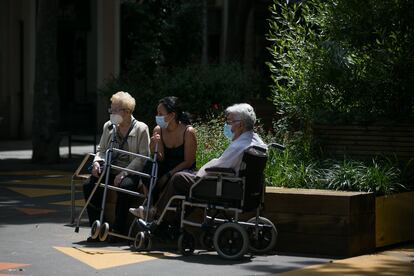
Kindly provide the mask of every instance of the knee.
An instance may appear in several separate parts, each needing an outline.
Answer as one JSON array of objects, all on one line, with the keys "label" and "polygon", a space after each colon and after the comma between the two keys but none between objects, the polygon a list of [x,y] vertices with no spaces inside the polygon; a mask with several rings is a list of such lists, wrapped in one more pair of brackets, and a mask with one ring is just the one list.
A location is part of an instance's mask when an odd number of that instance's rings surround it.
[{"label": "knee", "polygon": [[170,185],[174,190],[176,192],[180,194],[184,194],[188,192],[190,186],[188,182],[189,182],[185,173],[179,172],[175,174],[174,174],[171,179],[170,181]]},{"label": "knee", "polygon": [[139,182],[139,177],[135,176],[127,176],[122,180],[120,184],[120,188],[126,189],[129,190],[136,190],[137,187]]},{"label": "knee", "polygon": [[83,193],[86,194],[90,194],[95,184],[93,183],[95,182],[91,176],[88,181],[84,183],[82,187],[83,189]]}]

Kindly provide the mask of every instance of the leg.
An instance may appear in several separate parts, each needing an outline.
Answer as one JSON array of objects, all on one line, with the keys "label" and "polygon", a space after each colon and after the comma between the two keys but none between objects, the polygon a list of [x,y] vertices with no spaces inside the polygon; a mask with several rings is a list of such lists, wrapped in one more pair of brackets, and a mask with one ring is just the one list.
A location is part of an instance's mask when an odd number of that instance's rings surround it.
[{"label": "leg", "polygon": [[[115,214],[115,221],[113,227],[114,230],[120,233],[125,234],[127,229],[126,225],[128,213],[128,210],[132,201],[135,197],[131,195],[121,192],[117,192],[117,198]],[[120,188],[132,191],[136,191],[138,183],[139,183],[140,177],[136,175],[131,175],[124,178],[120,184]]]},{"label": "leg", "polygon": [[194,174],[186,172],[179,172],[174,174],[164,190],[156,204],[156,216],[158,217],[162,213],[171,197],[175,195],[187,195],[191,187],[196,182],[196,177]]}]

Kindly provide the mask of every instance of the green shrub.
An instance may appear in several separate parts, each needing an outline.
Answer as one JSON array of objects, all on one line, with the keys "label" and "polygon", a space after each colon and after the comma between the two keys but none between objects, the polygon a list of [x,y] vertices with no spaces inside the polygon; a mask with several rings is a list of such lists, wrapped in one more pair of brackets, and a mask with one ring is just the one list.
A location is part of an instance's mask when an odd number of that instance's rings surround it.
[{"label": "green shrub", "polygon": [[269,152],[269,156],[265,172],[265,180],[268,186],[276,186],[292,188],[322,188],[320,185],[319,172],[315,164],[310,162],[308,163],[293,157],[292,152],[288,149],[282,152],[270,149]]},{"label": "green shrub", "polygon": [[[404,170],[400,170],[398,160],[379,158],[373,159],[369,162],[364,162],[350,159],[345,157],[344,160],[335,160],[331,159],[319,160],[314,159],[309,155],[301,153],[298,154],[300,141],[296,141],[296,143],[286,143],[287,148],[282,152],[269,148],[267,165],[265,169],[265,179],[266,185],[293,188],[306,188],[325,189],[347,191],[354,191],[373,192],[377,195],[391,194],[402,191],[408,190],[402,183],[406,183]],[[213,117],[209,122],[196,124],[198,144],[197,155],[197,167],[200,167],[210,160],[216,158],[222,154],[229,144],[229,140],[225,138],[222,131],[224,122],[221,118]],[[257,131],[266,143],[277,142],[273,133],[264,133],[262,129],[258,126]]]},{"label": "green shrub", "polygon": [[272,13],[268,38],[272,44],[269,48],[272,58],[268,64],[272,75],[273,83],[273,99],[280,112],[290,119],[290,124],[296,120],[315,120],[327,122],[367,122],[379,120],[400,120],[410,121],[414,113],[414,76],[412,72],[414,65],[414,2],[405,0],[363,1],[354,0],[320,1],[316,0],[298,1],[274,1],[270,9]]},{"label": "green shrub", "polygon": [[209,161],[214,158],[218,158],[222,154],[229,144],[230,142],[223,134],[224,119],[220,119],[219,117],[212,117],[209,122],[203,123],[197,123],[193,126],[196,128],[197,146],[197,153],[196,160],[198,169],[203,165]]},{"label": "green shrub", "polygon": [[363,191],[362,187],[365,187],[364,178],[367,168],[363,163],[358,161],[350,160],[345,159],[344,161],[338,162],[332,160],[324,161],[330,166],[324,169],[324,180],[328,189],[347,191]]}]

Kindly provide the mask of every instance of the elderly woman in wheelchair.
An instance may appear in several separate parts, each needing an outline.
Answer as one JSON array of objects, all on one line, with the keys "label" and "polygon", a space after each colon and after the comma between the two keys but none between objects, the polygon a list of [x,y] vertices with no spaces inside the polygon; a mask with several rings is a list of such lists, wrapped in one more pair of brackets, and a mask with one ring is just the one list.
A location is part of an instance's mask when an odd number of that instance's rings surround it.
[{"label": "elderly woman in wheelchair", "polygon": [[[148,250],[151,245],[151,239],[156,236],[158,226],[163,222],[165,216],[168,211],[176,211],[180,217],[179,221],[180,227],[178,242],[178,249],[184,255],[191,254],[195,248],[195,236],[188,231],[186,225],[201,228],[200,243],[207,249],[215,249],[221,257],[228,259],[239,259],[249,250],[256,253],[265,253],[274,248],[277,234],[276,229],[271,220],[258,216],[263,205],[264,193],[264,181],[263,173],[267,158],[267,146],[253,130],[256,119],[255,110],[247,103],[231,105],[225,110],[226,121],[224,128],[224,135],[232,141],[221,156],[208,162],[195,174],[179,172],[173,176],[168,186],[155,204],[155,217],[151,220],[136,219],[142,230],[137,233],[134,244],[136,250]],[[187,212],[197,208],[202,209],[204,214],[200,222],[191,221]],[[255,216],[246,222],[239,221],[239,215],[243,213],[255,211]]]}]

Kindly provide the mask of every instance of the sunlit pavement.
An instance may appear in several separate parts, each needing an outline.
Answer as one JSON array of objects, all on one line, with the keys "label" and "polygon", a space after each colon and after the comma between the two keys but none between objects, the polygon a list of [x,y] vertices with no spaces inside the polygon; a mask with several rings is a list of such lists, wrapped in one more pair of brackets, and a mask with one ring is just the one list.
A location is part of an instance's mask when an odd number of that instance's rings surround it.
[{"label": "sunlit pavement", "polygon": [[[30,164],[25,158],[5,158],[0,148],[0,275],[169,275],[273,275],[277,274],[288,275],[414,275],[414,244],[379,253],[341,260],[308,256],[299,256],[283,254],[278,252],[268,256],[248,256],[237,262],[220,259],[215,252],[198,251],[192,256],[180,256],[175,250],[144,253],[132,252],[127,244],[85,243],[91,229],[83,223],[79,233],[74,233],[74,227],[69,225],[70,219],[70,177],[77,165],[77,159],[54,166],[42,166]],[[78,192],[77,197],[80,204],[82,195]],[[28,150],[24,149],[27,160]],[[12,150],[7,153],[13,157]]]}]

